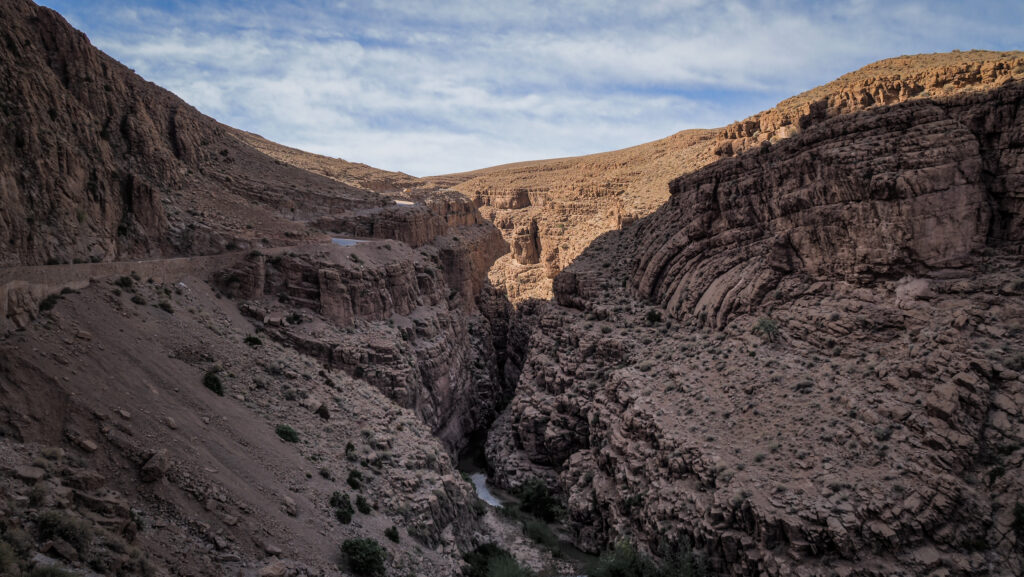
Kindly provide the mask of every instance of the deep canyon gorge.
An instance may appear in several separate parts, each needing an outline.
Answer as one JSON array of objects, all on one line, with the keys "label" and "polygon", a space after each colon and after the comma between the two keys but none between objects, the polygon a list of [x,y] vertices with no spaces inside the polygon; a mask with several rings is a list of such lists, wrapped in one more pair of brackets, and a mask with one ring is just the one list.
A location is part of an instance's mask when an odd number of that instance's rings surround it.
[{"label": "deep canyon gorge", "polygon": [[[472,552],[494,543],[538,575],[572,575],[618,546],[687,575],[1021,575],[1024,562],[1024,53],[973,51],[882,60],[727,127],[682,133],[621,151],[419,178],[291,149],[217,122],[99,51],[57,13],[26,0],[0,3],[0,546],[0,574],[144,575],[326,575],[359,573],[347,544],[371,538],[388,575],[464,575]],[[506,508],[479,500],[480,483],[457,466],[472,451]]]}]

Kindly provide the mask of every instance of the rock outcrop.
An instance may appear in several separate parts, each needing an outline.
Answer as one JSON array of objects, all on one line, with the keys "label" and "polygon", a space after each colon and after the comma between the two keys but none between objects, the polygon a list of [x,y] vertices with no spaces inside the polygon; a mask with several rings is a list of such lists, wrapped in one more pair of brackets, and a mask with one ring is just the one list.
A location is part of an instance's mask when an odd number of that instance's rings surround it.
[{"label": "rock outcrop", "polygon": [[532,330],[515,398],[488,435],[487,458],[506,487],[538,476],[562,493],[577,544],[594,552],[626,536],[655,552],[666,543],[693,543],[717,573],[740,575],[1021,574],[1015,560],[1024,536],[1013,528],[1024,504],[1023,447],[1024,361],[1017,352],[1024,346],[1024,291],[1020,217],[1024,86],[1011,81],[987,90],[919,100],[827,118],[786,139],[749,150],[672,181],[672,200],[646,219],[597,240],[553,282],[556,300],[522,321]]},{"label": "rock outcrop", "polygon": [[0,107],[4,120],[0,128],[0,240],[5,248],[0,258],[0,266],[102,261],[147,255],[208,254],[233,246],[252,246],[306,235],[293,219],[386,203],[377,194],[340,183],[276,161],[237,139],[228,129],[200,113],[169,92],[147,82],[94,47],[56,13],[26,0],[11,0],[0,7]]},{"label": "rock outcrop", "polygon": [[450,187],[474,200],[483,214],[500,229],[513,251],[498,261],[491,274],[492,283],[505,288],[514,303],[532,297],[551,298],[551,281],[604,232],[615,230],[653,212],[670,197],[668,183],[681,174],[695,171],[719,159],[796,136],[816,123],[858,111],[913,100],[926,100],[953,94],[987,90],[1024,77],[1024,53],[973,51],[947,54],[908,56],[880,61],[823,86],[781,102],[777,107],[721,129],[684,131],[662,140],[614,152],[573,158],[512,164],[466,173],[424,179],[423,188]]},{"label": "rock outcrop", "polygon": [[[244,310],[262,322],[268,333],[330,366],[372,383],[400,406],[413,409],[442,441],[455,453],[466,443],[469,434],[490,423],[509,392],[494,344],[503,342],[505,336],[494,332],[508,329],[500,317],[508,312],[500,303],[503,298],[487,288],[486,274],[493,261],[508,250],[496,229],[480,217],[472,204],[455,195],[435,198],[425,204],[366,210],[320,222],[318,226],[340,233],[391,240],[311,247],[269,257],[255,253],[242,263],[215,274],[216,282],[231,296],[245,301]],[[285,321],[298,307],[316,313],[310,322]],[[485,307],[477,307],[477,298],[486,299]]]},{"label": "rock outcrop", "polygon": [[1015,183],[1024,175],[1022,86],[1017,82],[992,92],[910,103],[837,118],[765,150],[726,160],[673,182],[671,202],[639,225],[633,235],[640,247],[631,285],[639,297],[657,302],[676,318],[696,316],[715,326],[723,326],[734,312],[749,312],[784,279],[797,271],[811,278],[867,282],[942,268],[963,268],[989,245],[1018,254],[1021,250],[1024,195]]}]

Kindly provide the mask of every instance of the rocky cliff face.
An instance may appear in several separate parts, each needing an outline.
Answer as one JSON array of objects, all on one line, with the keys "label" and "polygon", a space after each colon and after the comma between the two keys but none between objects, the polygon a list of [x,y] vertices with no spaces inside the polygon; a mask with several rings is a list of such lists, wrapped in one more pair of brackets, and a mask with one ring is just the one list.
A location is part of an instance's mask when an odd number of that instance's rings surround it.
[{"label": "rocky cliff face", "polygon": [[1013,252],[1020,252],[1022,195],[1016,183],[1024,172],[1019,83],[993,92],[959,97],[948,100],[915,102],[869,114],[856,114],[823,123],[820,128],[779,143],[769,149],[722,162],[672,182],[673,199],[633,233],[640,246],[632,286],[639,297],[659,302],[674,318],[697,316],[715,326],[723,326],[732,312],[748,312],[795,270],[817,279],[841,278],[848,281],[867,281],[946,267],[963,267],[989,244]]},{"label": "rocky cliff face", "polygon": [[484,308],[476,305],[489,264],[506,249],[498,234],[489,226],[453,228],[449,234],[415,250],[400,242],[376,241],[352,247],[319,247],[292,251],[280,256],[253,255],[244,263],[216,275],[227,293],[244,301],[242,310],[259,321],[267,334],[321,361],[324,365],[372,384],[398,405],[413,410],[453,453],[465,445],[468,435],[491,422],[499,405],[510,396],[510,389],[499,370],[495,342],[505,336],[492,330],[492,322],[484,313],[497,320],[505,311],[488,295]]},{"label": "rocky cliff face", "polygon": [[672,200],[645,220],[597,240],[553,282],[557,303],[543,307],[525,322],[534,328],[515,398],[489,435],[488,456],[502,482],[512,487],[535,475],[546,479],[564,495],[577,543],[594,551],[628,535],[654,551],[663,542],[694,542],[717,572],[739,575],[1019,574],[1019,511],[1024,505],[1024,478],[1019,474],[1024,436],[1024,364],[1018,352],[1024,344],[1020,188],[1024,87],[1012,81],[992,90],[887,106],[824,120],[785,140],[753,149],[672,181]]},{"label": "rocky cliff face", "polygon": [[223,127],[168,92],[144,80],[90,45],[86,36],[70,27],[58,14],[26,0],[14,0],[0,5],[0,110],[4,120],[0,126],[0,241],[5,246],[0,265],[116,260],[126,256],[213,253],[230,245],[251,246],[266,238],[270,241],[301,237],[306,233],[291,221],[326,212],[384,204],[376,194],[339,183],[275,161],[240,141]]},{"label": "rocky cliff face", "polygon": [[912,56],[881,61],[783,102],[774,108],[719,130],[681,132],[666,139],[615,152],[573,158],[513,164],[473,172],[425,179],[424,188],[448,186],[474,200],[483,215],[497,226],[512,249],[492,270],[491,281],[506,289],[514,303],[530,297],[551,298],[551,280],[604,232],[618,229],[653,212],[669,198],[669,182],[681,174],[695,171],[719,159],[795,136],[812,125],[834,117],[901,102],[988,89],[1024,77],[1024,53],[969,52]]},{"label": "rocky cliff face", "polygon": [[[491,421],[509,393],[504,376],[507,300],[486,281],[487,269],[507,248],[497,231],[463,197],[438,195],[415,206],[398,205],[369,189],[390,189],[386,182],[359,188],[273,159],[256,148],[266,144],[218,124],[94,49],[55,13],[23,0],[0,3],[0,243],[0,366],[0,573],[22,574],[49,565],[114,574],[319,575],[338,572],[338,545],[348,537],[369,537],[384,544],[391,573],[460,574],[461,554],[494,537],[470,485],[456,473],[452,457],[470,433]],[[331,235],[380,239],[353,246],[331,245]]]}]

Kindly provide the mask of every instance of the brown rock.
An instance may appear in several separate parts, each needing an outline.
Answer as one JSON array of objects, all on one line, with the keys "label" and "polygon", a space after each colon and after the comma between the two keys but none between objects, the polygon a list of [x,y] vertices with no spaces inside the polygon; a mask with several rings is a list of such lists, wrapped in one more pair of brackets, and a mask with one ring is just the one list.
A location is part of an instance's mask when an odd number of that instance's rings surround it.
[{"label": "brown rock", "polygon": [[46,477],[46,471],[42,468],[31,466],[20,466],[15,469],[15,475],[20,479],[27,482],[34,483],[41,480]]},{"label": "brown rock", "polygon": [[140,471],[140,477],[143,482],[151,483],[163,479],[170,467],[170,461],[164,448],[155,453],[145,462]]}]

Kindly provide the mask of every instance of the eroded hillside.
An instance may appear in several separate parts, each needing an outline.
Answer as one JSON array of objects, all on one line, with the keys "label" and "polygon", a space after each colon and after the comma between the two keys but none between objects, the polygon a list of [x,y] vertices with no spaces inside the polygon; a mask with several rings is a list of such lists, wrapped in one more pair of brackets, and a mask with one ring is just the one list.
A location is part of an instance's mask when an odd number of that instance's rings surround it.
[{"label": "eroded hillside", "polygon": [[313,235],[300,222],[314,215],[385,204],[386,200],[368,190],[350,186],[277,161],[238,140],[230,129],[203,115],[172,94],[148,82],[98,50],[54,12],[40,8],[26,0],[14,0],[0,5],[0,87],[3,121],[0,125],[0,238],[5,248],[0,257],[3,266],[108,261],[130,257],[217,253],[229,247],[246,248],[293,242]]},{"label": "eroded hillside", "polygon": [[671,182],[672,199],[648,217],[599,239],[554,280],[557,304],[532,309],[533,332],[514,401],[489,433],[488,456],[502,482],[511,487],[537,475],[562,490],[578,544],[596,550],[629,535],[654,552],[668,544],[704,551],[715,572],[739,575],[1020,574],[1024,480],[1021,475],[1024,395],[1024,260],[1020,177],[1024,172],[1024,85],[1012,81],[992,90],[907,102],[822,120],[792,137],[722,160]]},{"label": "eroded hillside", "polygon": [[99,52],[55,13],[24,0],[0,4],[0,238],[5,244],[0,270],[0,572],[27,574],[53,566],[73,573],[288,576],[351,573],[357,554],[338,551],[349,538],[373,538],[387,575],[460,575],[465,554],[488,542],[510,548],[519,561],[545,574],[579,572],[567,558],[554,559],[559,537],[530,517],[497,516],[455,467],[457,453],[487,428],[486,452],[493,480],[507,488],[528,487],[578,548],[597,554],[625,541],[645,555],[721,575],[983,575],[1024,573],[1024,420],[1024,222],[1024,54],[979,52],[903,57],[874,64],[724,129],[686,131],[646,145],[591,156],[524,163],[424,179],[297,151],[219,124]]}]

